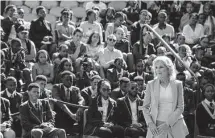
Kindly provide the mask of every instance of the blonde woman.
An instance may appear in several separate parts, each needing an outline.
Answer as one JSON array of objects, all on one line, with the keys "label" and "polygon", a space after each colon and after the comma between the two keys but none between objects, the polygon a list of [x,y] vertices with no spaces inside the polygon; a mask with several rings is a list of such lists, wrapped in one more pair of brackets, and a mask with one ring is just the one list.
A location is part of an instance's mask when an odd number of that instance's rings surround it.
[{"label": "blonde woman", "polygon": [[147,138],[185,138],[189,133],[186,125],[184,121],[182,113],[183,113],[184,109],[183,87],[181,82],[175,79],[175,71],[174,66],[172,62],[168,57],[164,56],[160,56],[153,61],[153,68],[155,79],[147,83],[146,94],[144,99],[143,112],[148,128],[147,134]]}]

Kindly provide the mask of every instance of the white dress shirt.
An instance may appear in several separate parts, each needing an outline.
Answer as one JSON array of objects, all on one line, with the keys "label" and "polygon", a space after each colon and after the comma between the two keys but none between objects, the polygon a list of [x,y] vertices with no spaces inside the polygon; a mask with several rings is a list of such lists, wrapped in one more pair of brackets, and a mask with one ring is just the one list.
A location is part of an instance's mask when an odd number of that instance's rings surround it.
[{"label": "white dress shirt", "polygon": [[197,23],[194,31],[193,29],[192,29],[189,24],[185,25],[183,29],[183,33],[185,37],[185,42],[188,44],[194,44],[194,40],[198,38],[201,38],[204,34],[204,29],[202,25]]},{"label": "white dress shirt", "polygon": [[103,111],[102,120],[104,122],[106,122],[107,116],[107,112],[109,103],[108,98],[106,101],[103,97],[102,99],[102,107]]},{"label": "white dress shirt", "polygon": [[6,91],[6,93],[9,98],[13,96],[14,94],[14,92],[12,93],[9,92],[7,88]]},{"label": "white dress shirt", "polygon": [[131,108],[132,120],[132,124],[137,124],[138,123],[137,112],[137,105],[136,101],[137,99],[132,102],[130,99],[131,98],[127,98],[129,99],[130,106]]}]

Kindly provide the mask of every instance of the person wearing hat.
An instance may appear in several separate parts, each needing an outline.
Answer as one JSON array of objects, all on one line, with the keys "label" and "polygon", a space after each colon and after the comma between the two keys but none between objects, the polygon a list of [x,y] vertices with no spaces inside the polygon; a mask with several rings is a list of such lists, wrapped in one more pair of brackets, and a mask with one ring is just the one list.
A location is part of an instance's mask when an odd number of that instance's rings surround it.
[{"label": "person wearing hat", "polygon": [[197,107],[196,111],[196,115],[197,127],[198,125],[200,135],[206,136],[207,137],[211,136],[215,136],[215,104],[214,100],[215,90],[215,86],[213,84],[209,84],[209,83],[205,85],[204,84],[203,91],[203,95],[204,99]]},{"label": "person wearing hat", "polygon": [[130,85],[128,85],[130,82],[129,78],[125,77],[123,77],[119,79],[119,87],[113,90],[110,96],[112,99],[117,100],[117,99],[125,96],[128,92],[128,86]]},{"label": "person wearing hat", "polygon": [[41,43],[45,35],[46,36],[52,36],[52,30],[50,22],[49,23],[46,19],[45,21],[46,14],[46,10],[45,7],[41,6],[38,6],[36,9],[36,14],[37,12],[38,19],[33,20],[31,23],[29,33],[29,37],[35,44],[37,49],[41,49],[40,48],[42,44]]},{"label": "person wearing hat", "polygon": [[[25,26],[22,25],[18,27],[17,32],[17,37],[21,40],[23,49],[24,49],[25,55],[25,61],[29,63],[32,62],[34,62],[36,57],[36,50],[34,42],[29,39],[28,40],[28,36],[29,32]],[[29,65],[28,67],[30,67]]]}]

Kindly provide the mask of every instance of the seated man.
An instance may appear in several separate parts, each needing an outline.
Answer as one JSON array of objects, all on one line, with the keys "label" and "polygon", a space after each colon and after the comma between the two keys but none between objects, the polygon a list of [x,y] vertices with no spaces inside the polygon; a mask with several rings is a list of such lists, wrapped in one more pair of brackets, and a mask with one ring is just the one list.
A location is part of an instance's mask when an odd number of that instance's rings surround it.
[{"label": "seated man", "polygon": [[[5,58],[5,72],[6,76],[10,75],[15,77],[17,79],[18,85],[18,91],[22,90],[21,89],[21,85],[20,82],[21,78],[24,82],[25,81],[26,88],[31,81],[30,70],[26,67],[25,60],[25,53],[22,46],[21,40],[17,38],[11,40],[11,46],[2,50],[4,52]],[[21,75],[22,73],[23,75],[23,76]]]},{"label": "seated man", "polygon": [[129,78],[125,77],[123,77],[119,79],[119,87],[113,90],[110,96],[112,99],[117,100],[117,99],[125,96],[128,92],[128,85],[130,82]]},{"label": "seated man", "polygon": [[106,76],[109,81],[110,81],[112,89],[114,89],[118,87],[119,87],[119,79],[123,77],[129,77],[129,72],[125,70],[124,71],[123,59],[121,58],[116,58],[114,61],[114,68],[108,69],[107,72],[107,76]]},{"label": "seated man", "polygon": [[29,100],[24,103],[20,106],[20,109],[21,123],[24,130],[23,138],[31,138],[29,137],[37,138],[41,138],[44,136],[49,137],[47,138],[52,138],[56,137],[61,138],[66,138],[66,134],[64,130],[63,129],[59,129],[54,127],[54,119],[50,105],[48,101],[40,99],[38,99],[40,94],[40,87],[39,85],[35,83],[31,83],[28,88]]},{"label": "seated man", "polygon": [[[5,82],[6,84],[6,89],[0,93],[1,97],[8,99],[10,103],[10,107],[9,107],[12,114],[15,114],[19,112],[19,106],[21,105],[22,101],[22,95],[16,91],[17,86],[17,82],[15,78],[13,77],[8,77]],[[13,120],[12,125],[12,129],[16,132],[16,136],[21,136],[21,127],[20,122],[19,115],[14,115],[12,116]]]},{"label": "seated man", "polygon": [[[123,58],[123,55],[121,51],[114,48],[114,47],[116,43],[116,36],[112,34],[108,36],[107,39],[107,45],[104,49],[103,51],[99,52],[99,57],[98,61],[101,66],[105,69],[107,69],[112,65],[114,65],[114,60],[117,58]],[[123,60],[126,66],[127,66],[124,60]]]},{"label": "seated man", "polygon": [[10,112],[10,102],[6,99],[2,97],[0,97],[0,104],[1,108],[0,117],[1,122],[0,127],[1,128],[0,133],[0,138],[15,138],[16,136],[15,137],[15,132],[10,128],[12,124],[12,120]]},{"label": "seated man", "polygon": [[[84,98],[81,96],[79,88],[73,86],[75,75],[69,71],[65,71],[61,73],[61,77],[62,83],[54,85],[52,90],[52,94],[53,98],[63,101],[68,102],[73,104],[84,105]],[[66,131],[66,132],[71,134],[74,133],[75,129],[73,126],[79,118],[76,117],[80,117],[79,115],[83,110],[75,108],[70,106],[71,107],[67,107],[67,105],[60,103],[56,102],[58,103],[54,104],[54,111],[57,113],[55,118],[56,122],[56,126],[60,128],[64,128]]]},{"label": "seated man", "polygon": [[138,88],[137,83],[132,81],[129,85],[129,89],[128,93],[125,97],[117,99],[117,103],[116,118],[117,124],[125,128],[125,133],[124,131],[125,136],[129,136],[133,138],[137,138],[140,136],[146,136],[146,126],[145,121],[142,110],[143,108],[143,101],[137,97]]},{"label": "seated man", "polygon": [[[50,98],[51,96],[51,91],[45,88],[47,84],[47,80],[46,76],[42,75],[38,75],[37,77],[36,75],[35,83],[39,84],[40,88],[40,92],[39,99],[41,99]],[[29,96],[27,91],[22,93],[23,97],[23,102],[27,101],[28,99],[29,101]]]},{"label": "seated man", "polygon": [[109,93],[111,92],[111,87],[109,82],[105,80],[100,80],[98,84],[98,94],[97,96],[93,98],[92,103],[89,108],[87,115],[87,123],[84,132],[84,134],[88,135],[97,136],[103,138],[124,138],[124,132],[122,127],[120,126],[114,125],[115,122],[114,113],[116,109],[116,101],[115,101],[109,97]]}]

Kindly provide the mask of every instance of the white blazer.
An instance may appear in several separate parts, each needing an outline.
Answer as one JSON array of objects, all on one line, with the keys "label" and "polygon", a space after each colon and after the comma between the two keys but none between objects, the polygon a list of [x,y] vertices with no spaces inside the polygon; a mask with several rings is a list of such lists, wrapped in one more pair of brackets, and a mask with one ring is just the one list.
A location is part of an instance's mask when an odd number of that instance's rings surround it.
[{"label": "white blazer", "polygon": [[[171,128],[171,135],[175,138],[185,138],[189,133],[186,125],[184,121],[182,113],[183,113],[184,109],[184,103],[183,86],[181,81],[175,80],[170,80],[170,85],[172,90],[173,96],[173,101],[172,112],[169,116],[167,122],[167,123]],[[147,83],[145,98],[144,97],[143,111],[144,117],[146,121],[147,125],[151,122],[153,122],[155,125],[156,123],[156,122],[158,114],[158,108],[160,93],[160,84],[159,79],[155,79]],[[147,136],[146,138],[153,138],[153,134],[151,132],[149,128],[148,127]]]}]

